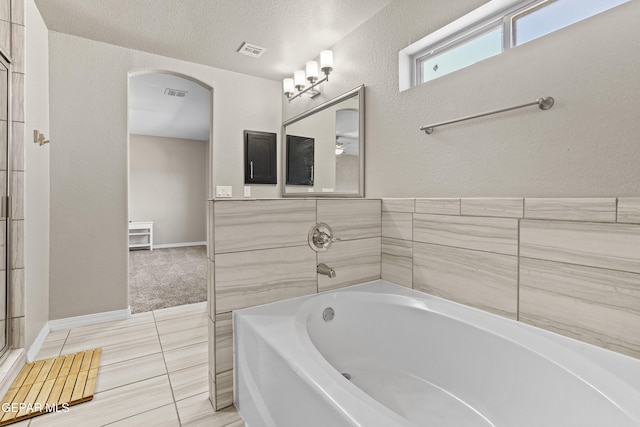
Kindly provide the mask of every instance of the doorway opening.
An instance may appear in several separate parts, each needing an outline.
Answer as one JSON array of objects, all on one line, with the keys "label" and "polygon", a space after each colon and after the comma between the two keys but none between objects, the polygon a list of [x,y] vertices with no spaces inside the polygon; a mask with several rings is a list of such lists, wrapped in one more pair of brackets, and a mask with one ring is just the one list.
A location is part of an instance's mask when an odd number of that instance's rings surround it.
[{"label": "doorway opening", "polygon": [[212,121],[212,88],[187,76],[161,71],[130,73],[128,99],[128,157],[129,303],[132,314],[175,306],[207,301],[207,200],[210,194]]}]

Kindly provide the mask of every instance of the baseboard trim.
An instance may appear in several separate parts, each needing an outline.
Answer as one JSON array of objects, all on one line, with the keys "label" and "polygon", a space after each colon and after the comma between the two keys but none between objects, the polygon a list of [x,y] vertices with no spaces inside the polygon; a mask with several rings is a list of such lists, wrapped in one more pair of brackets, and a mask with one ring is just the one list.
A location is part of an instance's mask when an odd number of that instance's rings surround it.
[{"label": "baseboard trim", "polygon": [[158,248],[160,249],[165,248],[184,247],[195,246],[199,246],[206,245],[206,241],[200,241],[198,242],[189,242],[177,243],[159,244],[155,244],[153,245],[154,249]]},{"label": "baseboard trim", "polygon": [[116,320],[123,320],[129,318],[131,315],[130,307],[126,309],[91,314],[66,318],[51,320],[48,322],[50,331],[54,331],[68,329]]},{"label": "baseboard trim", "polygon": [[48,335],[51,330],[50,327],[49,322],[46,322],[36,337],[26,353],[26,359],[27,363],[31,363],[35,358],[45,341]]}]

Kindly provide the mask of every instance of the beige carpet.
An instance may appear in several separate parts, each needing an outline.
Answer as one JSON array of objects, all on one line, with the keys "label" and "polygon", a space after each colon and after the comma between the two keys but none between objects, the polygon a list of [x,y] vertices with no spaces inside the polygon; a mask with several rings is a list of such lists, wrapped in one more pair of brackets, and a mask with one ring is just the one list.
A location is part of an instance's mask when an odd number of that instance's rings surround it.
[{"label": "beige carpet", "polygon": [[206,246],[187,247],[146,250],[135,250],[129,252],[129,290],[131,313],[139,313],[174,306],[206,301],[207,295],[207,267]]}]

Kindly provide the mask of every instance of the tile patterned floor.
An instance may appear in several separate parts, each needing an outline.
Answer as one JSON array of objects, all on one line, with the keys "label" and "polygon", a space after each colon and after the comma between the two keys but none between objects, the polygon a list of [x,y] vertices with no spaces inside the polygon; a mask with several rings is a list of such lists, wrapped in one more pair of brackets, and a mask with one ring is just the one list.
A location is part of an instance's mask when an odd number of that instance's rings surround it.
[{"label": "tile patterned floor", "polygon": [[219,427],[243,427],[244,423],[233,407],[215,413],[208,399],[207,332],[206,302],[169,308],[131,315],[130,319],[105,323],[50,333],[37,356],[36,360],[98,347],[103,348],[94,400],[70,408],[67,413],[47,414],[12,425],[19,427],[88,427],[99,426],[122,427],[148,425],[156,427],[193,427],[198,426]]}]

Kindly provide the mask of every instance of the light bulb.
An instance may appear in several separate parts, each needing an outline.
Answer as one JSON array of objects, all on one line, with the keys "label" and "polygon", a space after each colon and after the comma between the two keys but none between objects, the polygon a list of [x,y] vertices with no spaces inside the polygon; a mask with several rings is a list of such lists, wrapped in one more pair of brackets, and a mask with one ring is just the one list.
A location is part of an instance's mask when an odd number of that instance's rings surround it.
[{"label": "light bulb", "polygon": [[312,84],[316,81],[318,80],[318,62],[316,61],[308,61],[306,64],[306,77],[308,81]]},{"label": "light bulb", "polygon": [[333,69],[333,52],[330,50],[325,50],[320,52],[320,57],[321,69],[327,76]]},{"label": "light bulb", "polygon": [[305,74],[304,70],[296,70],[294,73],[294,82],[296,89],[300,91],[300,90],[304,89],[305,85]]},{"label": "light bulb", "polygon": [[294,80],[291,78],[285,78],[283,81],[283,89],[284,95],[288,97],[288,98],[293,95],[294,91]]}]

